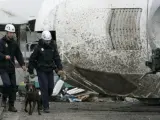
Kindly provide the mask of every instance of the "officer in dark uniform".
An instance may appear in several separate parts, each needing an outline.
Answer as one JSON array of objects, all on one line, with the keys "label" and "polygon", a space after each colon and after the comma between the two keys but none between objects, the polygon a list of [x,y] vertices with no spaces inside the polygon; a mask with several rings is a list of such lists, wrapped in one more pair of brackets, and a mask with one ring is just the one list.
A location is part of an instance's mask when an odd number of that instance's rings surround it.
[{"label": "officer in dark uniform", "polygon": [[65,81],[66,77],[64,71],[62,70],[62,66],[59,54],[57,50],[57,47],[56,43],[52,39],[51,33],[48,31],[43,31],[42,34],[41,39],[40,39],[38,44],[31,55],[29,60],[28,71],[30,75],[30,77],[34,77],[34,74],[33,69],[35,68],[37,72],[39,84],[40,86],[42,98],[43,109],[45,113],[49,113],[49,96],[51,96],[53,91],[54,83],[54,79],[53,70],[58,69],[58,75],[60,75]]},{"label": "officer in dark uniform", "polygon": [[15,27],[11,24],[7,24],[5,27],[5,31],[7,32],[5,36],[0,40],[0,74],[3,84],[3,89],[2,106],[5,107],[6,107],[6,100],[9,95],[9,108],[8,110],[13,112],[17,112],[16,108],[14,107],[14,103],[16,99],[16,83],[15,66],[15,57],[21,66],[23,70],[26,70],[24,61],[23,56],[18,45],[14,39],[13,40],[15,29]]}]

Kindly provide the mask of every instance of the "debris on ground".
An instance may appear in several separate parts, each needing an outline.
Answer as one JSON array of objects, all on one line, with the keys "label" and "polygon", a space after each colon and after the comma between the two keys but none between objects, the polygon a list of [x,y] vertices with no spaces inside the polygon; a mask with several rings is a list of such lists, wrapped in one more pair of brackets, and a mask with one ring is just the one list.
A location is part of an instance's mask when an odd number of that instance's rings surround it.
[{"label": "debris on ground", "polygon": [[126,102],[139,102],[139,100],[135,98],[127,97],[125,99]]},{"label": "debris on ground", "polygon": [[121,96],[112,96],[112,98],[111,96],[112,100],[116,102],[117,101],[125,101],[125,97]]},{"label": "debris on ground", "polygon": [[98,95],[100,94],[93,92],[89,91],[85,91],[85,92],[77,94],[76,97],[77,97],[83,101],[81,102],[92,102],[99,101],[94,99],[98,98]]},{"label": "debris on ground", "polygon": [[[55,85],[52,96],[50,100],[52,101],[59,102],[115,102],[119,101],[130,102],[137,102],[138,100],[134,98],[118,96],[110,96],[102,94],[99,94],[95,92],[90,91],[80,88],[72,86],[63,81],[58,78],[55,83]],[[25,93],[25,87],[26,83],[25,83],[28,79],[28,77],[26,77],[24,82],[19,83],[18,91],[18,95],[22,97],[24,97]],[[39,88],[38,80],[36,79],[35,81],[35,79],[30,82],[34,82],[36,88]],[[56,86],[57,84],[57,88]],[[19,98],[20,100],[20,97]]]},{"label": "debris on ground", "polygon": [[79,99],[81,99],[82,102],[88,101],[86,100],[91,96],[87,95],[80,95],[76,97]]},{"label": "debris on ground", "polygon": [[73,95],[78,94],[84,92],[85,92],[85,90],[80,88],[76,88],[78,87],[74,88],[70,90],[67,91],[68,94]]}]

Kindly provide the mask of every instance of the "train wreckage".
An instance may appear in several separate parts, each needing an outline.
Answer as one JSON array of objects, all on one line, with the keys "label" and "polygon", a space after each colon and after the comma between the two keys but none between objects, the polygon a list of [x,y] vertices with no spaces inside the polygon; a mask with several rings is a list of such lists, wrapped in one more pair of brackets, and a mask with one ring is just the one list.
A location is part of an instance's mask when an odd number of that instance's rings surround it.
[{"label": "train wreckage", "polygon": [[[41,31],[46,30],[55,31],[56,35],[56,39],[59,50],[64,66],[64,68],[67,74],[67,83],[68,83],[77,87],[83,88],[100,93],[109,95],[128,96],[139,98],[160,98],[160,87],[159,74],[150,74],[141,79],[141,76],[153,69],[154,59],[146,65],[145,62],[150,61],[150,57],[152,54],[152,50],[160,47],[159,37],[160,27],[160,0],[123,0],[123,2],[118,0],[78,0],[45,0],[42,5],[35,23],[35,31]],[[16,79],[22,78],[20,77]]]},{"label": "train wreckage", "polygon": [[123,2],[118,0],[79,0],[46,0],[43,4],[38,16],[36,20],[35,31],[41,31],[45,29],[56,31],[57,42],[64,64],[68,77],[68,82],[100,93],[112,95],[129,96],[141,98],[160,98],[160,83],[158,74],[150,75],[147,76],[142,79],[139,79],[143,74],[151,70],[145,65],[145,61],[148,61],[150,57],[152,49],[159,47],[159,37],[160,1],[156,0],[124,0]]}]

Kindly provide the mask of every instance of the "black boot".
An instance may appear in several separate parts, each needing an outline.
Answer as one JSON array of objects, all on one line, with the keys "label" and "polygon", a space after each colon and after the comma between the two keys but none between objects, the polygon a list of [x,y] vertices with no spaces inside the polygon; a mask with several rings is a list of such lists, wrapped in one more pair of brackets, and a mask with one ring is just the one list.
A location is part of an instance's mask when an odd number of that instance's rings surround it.
[{"label": "black boot", "polygon": [[8,111],[13,112],[17,112],[17,109],[13,106],[9,106]]},{"label": "black boot", "polygon": [[46,113],[50,113],[49,109],[47,108],[46,110],[44,107],[43,112]]},{"label": "black boot", "polygon": [[10,88],[9,101],[9,106],[8,111],[13,112],[17,112],[17,110],[14,106],[14,102],[16,99],[16,89],[11,87]]},{"label": "black boot", "polygon": [[9,106],[8,111],[13,112],[17,112],[17,110],[14,106],[14,102],[11,102],[10,104],[9,102]]},{"label": "black boot", "polygon": [[6,107],[7,106],[6,101],[7,103],[7,98],[9,94],[9,90],[8,87],[3,87],[2,92],[3,93],[2,96],[2,100],[1,105],[2,107]]}]

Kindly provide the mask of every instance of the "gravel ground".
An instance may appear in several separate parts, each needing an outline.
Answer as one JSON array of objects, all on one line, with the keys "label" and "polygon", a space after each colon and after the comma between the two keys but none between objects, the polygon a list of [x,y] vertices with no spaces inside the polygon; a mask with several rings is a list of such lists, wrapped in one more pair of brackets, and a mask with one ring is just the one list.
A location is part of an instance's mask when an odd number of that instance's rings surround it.
[{"label": "gravel ground", "polygon": [[3,116],[3,120],[50,120],[160,120],[160,106],[146,106],[139,103],[123,102],[108,102],[88,103],[62,103],[58,102],[54,103],[50,103],[50,109],[51,113],[47,114],[42,112],[42,115],[39,116],[36,110],[33,114],[34,115],[30,116],[26,113],[23,110],[23,105],[21,102],[17,102],[16,105],[17,109],[19,110],[18,113],[16,113],[4,112]]}]

